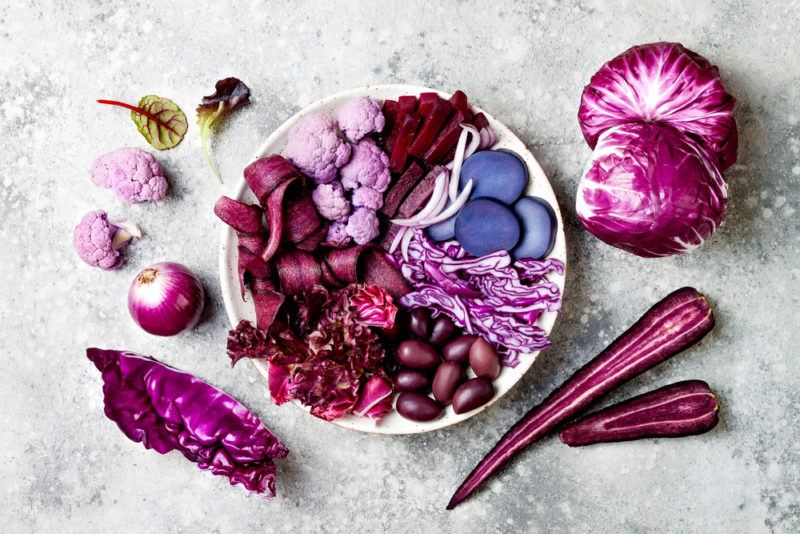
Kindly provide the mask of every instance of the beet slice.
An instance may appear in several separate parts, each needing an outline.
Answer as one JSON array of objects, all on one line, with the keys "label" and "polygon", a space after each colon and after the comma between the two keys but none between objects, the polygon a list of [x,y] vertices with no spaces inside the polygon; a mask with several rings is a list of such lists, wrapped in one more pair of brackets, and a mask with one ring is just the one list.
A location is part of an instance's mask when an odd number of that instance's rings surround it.
[{"label": "beet slice", "polygon": [[481,130],[490,127],[489,122],[486,116],[482,113],[475,114],[471,122],[471,123],[476,129]]},{"label": "beet slice", "polygon": [[399,298],[410,292],[412,289],[401,273],[389,262],[383,249],[375,245],[361,245],[346,249],[332,250],[325,258],[327,269],[323,268],[323,280],[335,281],[342,284],[363,283],[377,285],[383,288],[395,298]]},{"label": "beet slice", "polygon": [[657,437],[681,437],[700,434],[709,431],[715,427],[719,419],[718,414],[719,406],[716,397],[706,382],[698,380],[689,380],[672,384],[621,402],[589,415],[561,430],[559,436],[562,442],[573,447],[610,442],[625,441]]},{"label": "beet slice", "polygon": [[498,471],[520,450],[551,433],[567,420],[579,414],[599,398],[618,386],[700,341],[714,327],[715,321],[711,308],[705,297],[693,288],[685,287],[675,291],[650,308],[639,320],[596,357],[580,369],[542,402],[531,410],[508,431],[467,477],[452,497],[446,509],[452,509],[462,502],[489,477]]},{"label": "beet slice", "polygon": [[423,114],[422,108],[422,104],[420,104],[420,112],[423,116],[423,123],[408,151],[411,156],[421,157],[425,152],[433,143],[445,122],[452,109],[451,103],[444,99],[438,98],[429,105],[429,111]]},{"label": "beet slice", "polygon": [[463,91],[459,90],[454,92],[449,100],[455,109],[463,112],[471,110],[470,108],[467,96]]},{"label": "beet slice", "polygon": [[423,117],[428,115],[432,104],[437,101],[442,100],[437,93],[433,92],[424,92],[419,95],[418,104],[418,108],[417,110]]},{"label": "beet slice", "polygon": [[392,186],[386,195],[384,200],[384,204],[381,210],[382,213],[389,217],[394,217],[400,205],[407,195],[413,189],[423,176],[423,168],[416,162],[412,162],[403,174]]},{"label": "beet slice", "polygon": [[413,112],[417,109],[417,105],[418,101],[416,96],[411,95],[406,95],[398,98],[398,104],[399,114],[408,114]]},{"label": "beet slice", "polygon": [[396,174],[402,173],[406,166],[406,162],[409,154],[409,149],[421,121],[420,116],[415,113],[403,114],[401,113],[395,128],[396,133],[390,153],[389,170]]},{"label": "beet slice", "polygon": [[261,330],[268,331],[273,324],[278,313],[285,299],[285,296],[275,290],[273,282],[269,279],[255,279],[252,284],[252,292],[256,316],[257,327]]},{"label": "beet slice", "polygon": [[423,159],[429,165],[434,165],[440,163],[443,157],[450,149],[456,145],[461,132],[461,124],[469,121],[472,117],[471,111],[467,110],[458,110],[453,116],[430,147],[425,152]]},{"label": "beet slice", "polygon": [[283,232],[283,241],[294,243],[298,243],[303,241],[313,234],[318,231],[323,222],[313,202],[302,181],[297,181],[295,183],[296,191],[290,191],[293,195],[287,195],[283,208],[284,212],[284,220],[285,226]]},{"label": "beet slice", "polygon": [[427,202],[431,198],[435,185],[436,180],[443,168],[438,166],[431,169],[427,174],[412,190],[401,204],[397,212],[397,216],[401,218],[408,218],[417,213]]},{"label": "beet slice", "polygon": [[379,145],[388,153],[389,140],[394,129],[399,110],[399,105],[397,101],[393,100],[385,100],[383,106],[382,110],[385,120],[385,125],[378,137]]}]

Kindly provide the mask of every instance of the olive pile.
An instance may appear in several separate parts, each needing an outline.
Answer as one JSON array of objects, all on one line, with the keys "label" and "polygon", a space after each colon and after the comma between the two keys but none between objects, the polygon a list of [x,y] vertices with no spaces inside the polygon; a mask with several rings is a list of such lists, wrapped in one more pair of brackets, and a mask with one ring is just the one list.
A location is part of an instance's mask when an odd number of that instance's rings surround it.
[{"label": "olive pile", "polygon": [[[478,336],[461,334],[451,320],[442,314],[434,320],[427,309],[417,308],[408,313],[407,332],[413,337],[401,341],[397,347],[395,360],[399,366],[395,376],[395,387],[400,392],[396,404],[397,412],[406,419],[423,422],[434,420],[441,416],[446,405],[452,403],[455,414],[465,413],[483,405],[493,398],[495,393],[492,381],[500,374],[501,368],[497,352],[493,346]],[[468,378],[467,366],[473,371],[474,378]],[[428,394],[429,390],[433,395],[432,399]]]}]

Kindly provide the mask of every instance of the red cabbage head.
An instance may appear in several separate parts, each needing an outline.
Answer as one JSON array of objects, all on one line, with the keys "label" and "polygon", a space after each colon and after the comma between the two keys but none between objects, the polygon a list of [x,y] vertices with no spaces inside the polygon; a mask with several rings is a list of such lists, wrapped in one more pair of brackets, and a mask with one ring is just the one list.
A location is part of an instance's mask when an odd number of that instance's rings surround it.
[{"label": "red cabbage head", "polygon": [[604,242],[643,257],[659,257],[680,254],[697,247],[711,236],[724,219],[727,197],[727,186],[711,155],[696,142],[673,127],[654,123],[631,123],[613,128],[600,136],[588,166],[579,184],[576,205],[577,214],[585,227]]}]

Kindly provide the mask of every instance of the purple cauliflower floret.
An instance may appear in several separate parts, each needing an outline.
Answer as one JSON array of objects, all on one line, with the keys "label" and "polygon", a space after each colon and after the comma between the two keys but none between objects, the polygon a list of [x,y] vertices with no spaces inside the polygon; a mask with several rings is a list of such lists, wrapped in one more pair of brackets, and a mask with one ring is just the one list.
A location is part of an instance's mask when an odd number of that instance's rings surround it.
[{"label": "purple cauliflower floret", "polygon": [[344,190],[340,182],[336,181],[326,184],[319,184],[312,192],[312,199],[320,215],[326,219],[333,221],[343,222],[347,220],[351,210],[350,203],[345,196]]},{"label": "purple cauliflower floret", "polygon": [[351,239],[347,232],[345,223],[341,222],[335,222],[329,225],[325,243],[335,247],[343,247],[348,245]]},{"label": "purple cauliflower floret", "polygon": [[168,185],[161,166],[152,154],[137,148],[121,148],[98,157],[91,166],[91,178],[94,183],[99,186],[113,189],[119,198],[128,203],[137,203],[147,201],[158,201],[164,198]]},{"label": "purple cauliflower floret", "polygon": [[294,125],[289,132],[285,155],[298,169],[318,183],[327,183],[333,180],[336,176],[337,169],[343,165],[350,159],[351,147],[345,140],[340,137],[334,122],[330,117],[324,114],[318,113],[305,116]]},{"label": "purple cauliflower floret", "polygon": [[380,209],[383,205],[383,194],[380,192],[370,187],[363,187],[363,186],[354,190],[352,196],[352,204],[354,208],[362,207],[376,211]]},{"label": "purple cauliflower floret", "polygon": [[123,260],[119,250],[123,247],[134,237],[141,237],[141,233],[136,225],[127,222],[115,223],[108,220],[107,212],[100,210],[87,212],[76,227],[73,236],[73,246],[82,260],[89,265],[105,270],[113,270],[123,265]]},{"label": "purple cauliflower floret", "polygon": [[361,97],[349,101],[339,108],[337,115],[338,123],[340,129],[344,133],[348,140],[354,143],[360,140],[369,133],[382,131],[385,125],[385,119],[379,103],[367,97]]},{"label": "purple cauliflower floret", "polygon": [[353,146],[352,157],[349,162],[340,169],[341,181],[346,189],[355,189],[360,185],[372,188],[383,193],[388,187],[391,177],[388,167],[390,158],[370,139],[363,139],[357,144]]},{"label": "purple cauliflower floret", "polygon": [[357,208],[349,218],[346,227],[347,234],[352,237],[357,244],[364,244],[368,243],[377,237],[379,233],[379,221],[375,211],[365,208]]}]

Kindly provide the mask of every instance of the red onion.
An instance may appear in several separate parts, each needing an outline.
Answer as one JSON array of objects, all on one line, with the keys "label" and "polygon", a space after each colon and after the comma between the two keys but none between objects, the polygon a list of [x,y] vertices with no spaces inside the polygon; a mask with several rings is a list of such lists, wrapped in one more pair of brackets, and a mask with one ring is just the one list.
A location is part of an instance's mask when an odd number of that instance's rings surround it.
[{"label": "red onion", "polygon": [[128,309],[134,321],[143,329],[149,333],[162,336],[172,336],[194,327],[200,318],[204,305],[204,290],[199,280],[191,271],[181,264],[170,262],[163,262],[152,265],[140,272],[132,283],[128,295]]}]

